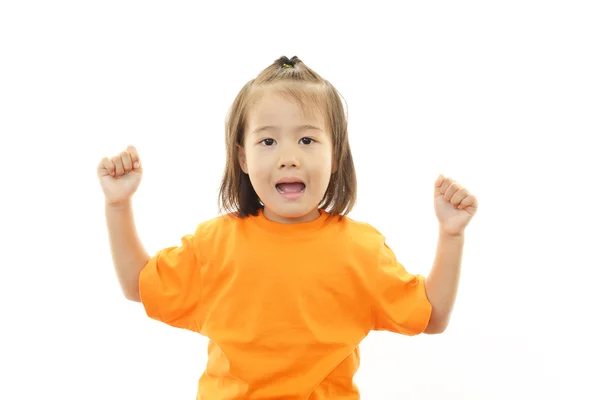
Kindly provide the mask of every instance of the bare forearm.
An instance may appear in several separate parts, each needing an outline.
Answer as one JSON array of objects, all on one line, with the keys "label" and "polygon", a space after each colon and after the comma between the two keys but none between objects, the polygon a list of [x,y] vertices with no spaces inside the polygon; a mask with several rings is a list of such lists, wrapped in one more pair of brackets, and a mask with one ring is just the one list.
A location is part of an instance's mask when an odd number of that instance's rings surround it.
[{"label": "bare forearm", "polygon": [[134,301],[139,301],[139,274],[150,258],[139,238],[136,230],[131,202],[117,206],[108,204],[105,205],[106,220],[112,257],[116,273],[123,293],[127,299]]},{"label": "bare forearm", "polygon": [[457,293],[460,275],[462,255],[464,244],[464,234],[458,235],[450,235],[440,232],[438,239],[437,249],[432,269],[426,280],[426,292],[429,300],[432,305],[432,312],[429,324],[424,333],[440,333],[445,330],[449,322],[450,317],[455,301]]}]

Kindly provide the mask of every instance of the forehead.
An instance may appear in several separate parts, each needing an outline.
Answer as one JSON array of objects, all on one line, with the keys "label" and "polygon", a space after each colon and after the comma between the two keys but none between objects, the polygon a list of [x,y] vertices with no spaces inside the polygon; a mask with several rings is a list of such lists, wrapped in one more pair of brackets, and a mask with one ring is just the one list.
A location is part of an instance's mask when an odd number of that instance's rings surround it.
[{"label": "forehead", "polygon": [[325,121],[325,116],[323,102],[312,92],[303,88],[291,88],[269,87],[256,89],[252,92],[247,113],[247,119],[248,125],[265,124],[279,124],[283,125],[296,123],[301,120],[304,123],[311,123],[324,125]]}]

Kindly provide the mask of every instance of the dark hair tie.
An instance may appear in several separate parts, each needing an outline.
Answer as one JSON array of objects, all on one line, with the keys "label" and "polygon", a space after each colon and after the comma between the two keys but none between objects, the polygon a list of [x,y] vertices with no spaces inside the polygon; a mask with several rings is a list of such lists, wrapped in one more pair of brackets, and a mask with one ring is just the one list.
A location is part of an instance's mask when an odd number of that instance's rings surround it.
[{"label": "dark hair tie", "polygon": [[300,61],[297,56],[295,56],[290,59],[284,56],[283,56],[278,60],[283,68],[291,68],[293,67]]}]

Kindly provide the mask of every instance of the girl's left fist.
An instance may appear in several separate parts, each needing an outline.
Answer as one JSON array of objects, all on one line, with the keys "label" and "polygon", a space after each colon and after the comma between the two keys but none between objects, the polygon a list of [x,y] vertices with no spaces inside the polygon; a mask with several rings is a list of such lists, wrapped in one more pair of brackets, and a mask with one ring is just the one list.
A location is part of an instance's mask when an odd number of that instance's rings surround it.
[{"label": "girl's left fist", "polygon": [[476,197],[454,180],[443,175],[440,175],[435,182],[434,189],[434,206],[437,218],[440,224],[440,229],[445,233],[451,235],[462,235],[466,227],[476,212],[478,207],[478,203]]}]

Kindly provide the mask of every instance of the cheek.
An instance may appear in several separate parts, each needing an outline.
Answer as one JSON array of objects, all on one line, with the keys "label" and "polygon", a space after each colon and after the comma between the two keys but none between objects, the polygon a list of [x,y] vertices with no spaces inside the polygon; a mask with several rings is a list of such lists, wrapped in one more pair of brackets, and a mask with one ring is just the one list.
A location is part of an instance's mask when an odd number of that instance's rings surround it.
[{"label": "cheek", "polygon": [[313,176],[318,177],[319,182],[324,185],[328,185],[332,171],[332,159],[326,154],[319,156],[320,162],[315,164],[311,172],[312,172]]},{"label": "cheek", "polygon": [[250,174],[259,176],[265,174],[266,169],[265,165],[267,164],[267,158],[263,155],[257,153],[259,152],[249,152],[247,155],[247,164],[248,170]]}]

